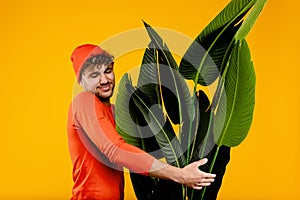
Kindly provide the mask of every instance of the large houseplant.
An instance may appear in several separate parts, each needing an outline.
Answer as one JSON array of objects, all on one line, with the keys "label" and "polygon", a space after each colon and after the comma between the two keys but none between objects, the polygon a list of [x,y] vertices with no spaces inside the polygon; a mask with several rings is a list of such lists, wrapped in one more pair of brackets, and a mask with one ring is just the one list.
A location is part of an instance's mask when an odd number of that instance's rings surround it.
[{"label": "large houseplant", "polygon": [[[127,142],[139,147],[152,154],[159,159],[165,159],[169,164],[179,167],[183,167],[192,162],[205,157],[209,157],[209,163],[203,166],[202,170],[217,173],[217,179],[212,185],[199,191],[195,191],[173,182],[131,173],[131,178],[137,198],[142,200],[149,199],[210,199],[216,199],[230,155],[230,148],[239,145],[247,135],[252,122],[255,99],[255,73],[248,46],[245,38],[251,29],[267,0],[233,0],[220,12],[196,38],[188,49],[178,65],[173,57],[171,52],[158,34],[151,26],[144,22],[144,24],[151,41],[145,50],[139,75],[137,85],[133,85],[129,74],[125,73],[119,84],[116,101],[116,116],[117,130]],[[203,92],[197,89],[197,85],[208,86],[217,81],[217,88],[212,97]],[[193,80],[194,85],[191,93],[185,79]]]}]

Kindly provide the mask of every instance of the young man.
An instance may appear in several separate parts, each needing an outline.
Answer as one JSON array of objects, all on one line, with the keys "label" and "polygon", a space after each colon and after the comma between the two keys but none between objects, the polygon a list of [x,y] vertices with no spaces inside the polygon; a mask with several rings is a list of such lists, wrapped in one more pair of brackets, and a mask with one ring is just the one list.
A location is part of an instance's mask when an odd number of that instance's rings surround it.
[{"label": "young man", "polygon": [[74,183],[71,199],[84,199],[91,200],[95,199],[112,200],[120,200],[124,198],[124,187],[123,166],[136,172],[146,175],[172,180],[196,189],[200,189],[214,181],[215,175],[200,171],[198,167],[206,163],[208,159],[202,159],[183,168],[177,168],[157,160],[153,157],[140,149],[125,142],[115,130],[115,124],[112,106],[110,103],[110,99],[113,94],[115,84],[115,80],[113,68],[113,57],[103,50],[98,46],[90,44],[86,44],[78,47],[73,51],[71,58],[78,83],[84,88],[85,92],[82,92],[74,98],[69,109],[68,120],[68,139],[69,149],[73,166],[73,179]]}]

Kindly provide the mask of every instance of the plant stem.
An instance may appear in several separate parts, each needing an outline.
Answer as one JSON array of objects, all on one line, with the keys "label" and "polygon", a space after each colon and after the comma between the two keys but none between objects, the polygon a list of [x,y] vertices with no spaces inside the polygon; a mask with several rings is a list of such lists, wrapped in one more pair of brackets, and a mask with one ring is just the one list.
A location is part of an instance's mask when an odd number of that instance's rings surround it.
[{"label": "plant stem", "polygon": [[[194,139],[192,147],[192,151],[190,148],[191,138],[193,122],[194,120],[197,124],[198,116],[198,112],[195,112],[194,119],[189,121],[189,125],[188,140],[187,144],[188,146],[187,153],[186,164],[189,164],[190,162],[190,157],[191,159],[194,151],[195,145],[195,144],[197,133],[193,134],[195,135],[194,138]],[[195,100],[196,93],[195,92],[192,98],[192,102],[196,101]],[[193,103],[192,105],[194,105]]]},{"label": "plant stem", "polygon": [[209,124],[207,132],[205,136],[204,143],[204,147],[203,145],[202,151],[200,157],[201,158],[205,157],[204,156],[205,151],[209,135],[211,133],[212,123],[212,119],[214,115],[212,114],[214,113],[212,109],[211,111],[209,120]]}]

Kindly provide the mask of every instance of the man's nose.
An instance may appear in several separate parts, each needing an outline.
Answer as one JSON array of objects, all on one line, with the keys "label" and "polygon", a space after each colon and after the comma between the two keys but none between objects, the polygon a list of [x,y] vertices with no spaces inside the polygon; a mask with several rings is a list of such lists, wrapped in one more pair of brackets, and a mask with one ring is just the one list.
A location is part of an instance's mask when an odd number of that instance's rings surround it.
[{"label": "man's nose", "polygon": [[101,74],[100,77],[100,81],[99,79],[100,83],[101,84],[105,84],[109,81],[108,80],[105,74]]}]

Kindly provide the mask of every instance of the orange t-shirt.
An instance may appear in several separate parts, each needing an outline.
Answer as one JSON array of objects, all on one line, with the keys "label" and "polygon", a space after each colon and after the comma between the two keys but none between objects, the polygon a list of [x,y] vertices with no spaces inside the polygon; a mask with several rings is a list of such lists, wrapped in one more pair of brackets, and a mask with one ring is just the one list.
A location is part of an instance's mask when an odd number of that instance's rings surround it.
[{"label": "orange t-shirt", "polygon": [[69,109],[68,120],[68,142],[69,150],[73,166],[73,177],[74,185],[72,191],[72,195],[71,199],[106,200],[119,200],[124,198],[124,187],[123,166],[136,172],[147,175],[155,158],[136,147],[126,143],[119,134],[115,131],[115,122],[111,107],[104,104],[91,92],[83,92],[75,97]]}]

